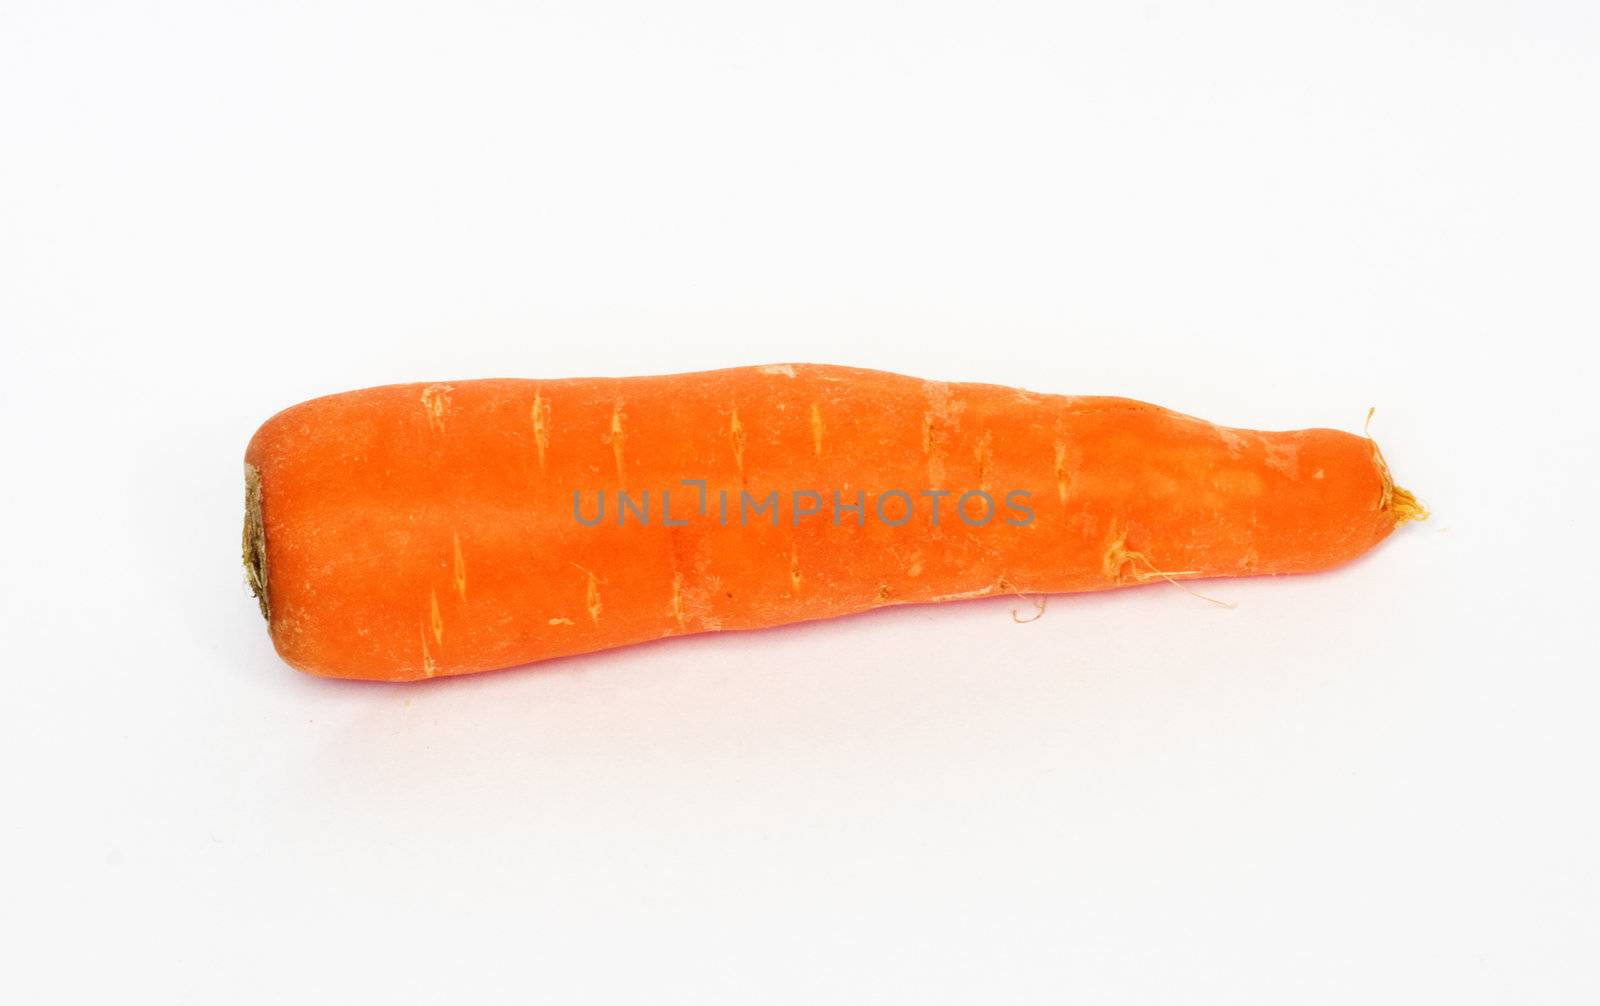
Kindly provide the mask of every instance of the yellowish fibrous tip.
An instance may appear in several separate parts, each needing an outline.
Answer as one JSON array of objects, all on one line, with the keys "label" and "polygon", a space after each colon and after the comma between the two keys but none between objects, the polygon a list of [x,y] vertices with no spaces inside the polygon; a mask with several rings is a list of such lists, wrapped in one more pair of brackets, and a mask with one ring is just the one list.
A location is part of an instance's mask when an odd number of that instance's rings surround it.
[{"label": "yellowish fibrous tip", "polygon": [[1412,521],[1423,521],[1429,518],[1430,512],[1410,491],[1395,485],[1391,491],[1387,509],[1395,516],[1397,524]]}]

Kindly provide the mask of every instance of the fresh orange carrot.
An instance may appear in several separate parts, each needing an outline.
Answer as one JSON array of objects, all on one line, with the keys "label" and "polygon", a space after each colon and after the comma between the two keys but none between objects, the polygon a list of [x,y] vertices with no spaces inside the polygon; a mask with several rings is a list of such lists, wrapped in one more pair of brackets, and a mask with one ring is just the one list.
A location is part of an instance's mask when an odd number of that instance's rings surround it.
[{"label": "fresh orange carrot", "polygon": [[1009,594],[1089,591],[1169,579],[1303,572],[1331,567],[1366,552],[1401,523],[1426,515],[1412,495],[1396,486],[1372,441],[1326,428],[1275,433],[1231,429],[1123,398],[1051,396],[991,385],[942,383],[852,368],[797,364],[625,379],[486,380],[388,386],[324,397],[290,408],[263,424],[246,451],[245,565],[278,651],[290,665],[318,675],[398,681],[482,671],[682,634],[772,626],[898,604]]}]

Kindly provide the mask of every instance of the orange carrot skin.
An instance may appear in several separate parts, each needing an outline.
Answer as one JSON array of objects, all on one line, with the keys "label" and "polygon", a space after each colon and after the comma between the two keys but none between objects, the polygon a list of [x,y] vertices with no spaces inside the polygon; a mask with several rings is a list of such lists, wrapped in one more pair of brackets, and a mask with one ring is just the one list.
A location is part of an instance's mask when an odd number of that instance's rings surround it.
[{"label": "orange carrot skin", "polygon": [[[1330,429],[1270,432],[1229,429],[1128,399],[1047,395],[992,385],[943,383],[838,366],[796,364],[624,379],[484,380],[379,387],[311,400],[274,416],[252,437],[245,458],[257,516],[245,540],[276,649],[293,667],[324,676],[399,681],[489,670],[676,635],[779,625],[882,607],[998,594],[1078,592],[1173,579],[1314,571],[1356,558],[1420,511],[1409,493],[1395,488],[1371,440]],[[992,519],[977,527],[955,513],[958,496],[983,489],[995,501]],[[874,502],[887,490],[902,490],[912,502],[911,518],[895,527],[881,519]],[[617,490],[649,498],[649,521],[616,522]],[[767,512],[740,522],[741,492],[759,503],[775,490],[782,508],[776,527]],[[816,492],[821,512],[794,517],[793,493]],[[884,497],[884,518],[898,520],[905,507],[900,497]],[[864,493],[864,514],[834,509],[834,492],[846,506]],[[927,490],[947,490],[934,525]],[[586,527],[574,513],[590,520],[603,491],[604,520]],[[670,496],[671,527],[662,522],[662,490]],[[975,496],[966,511],[974,521],[986,512]],[[725,525],[717,512],[724,492],[730,503]]]}]

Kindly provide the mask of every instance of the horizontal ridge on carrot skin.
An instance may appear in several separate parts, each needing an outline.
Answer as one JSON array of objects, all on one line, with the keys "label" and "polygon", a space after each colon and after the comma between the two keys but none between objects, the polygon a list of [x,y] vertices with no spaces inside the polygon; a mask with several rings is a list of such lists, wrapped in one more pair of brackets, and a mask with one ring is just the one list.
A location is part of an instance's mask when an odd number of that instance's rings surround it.
[{"label": "horizontal ridge on carrot skin", "polygon": [[682,634],[772,626],[882,607],[1008,593],[1054,593],[1108,589],[1152,580],[1303,572],[1328,568],[1363,554],[1404,521],[1426,516],[1411,494],[1394,486],[1376,446],[1366,438],[1326,428],[1274,433],[1231,429],[1128,399],[1048,395],[993,385],[937,382],[840,366],[787,364],[654,377],[478,380],[384,386],[323,397],[286,409],[260,427],[246,450],[245,564],[279,654],[299,670],[335,677],[404,681],[482,671]]}]

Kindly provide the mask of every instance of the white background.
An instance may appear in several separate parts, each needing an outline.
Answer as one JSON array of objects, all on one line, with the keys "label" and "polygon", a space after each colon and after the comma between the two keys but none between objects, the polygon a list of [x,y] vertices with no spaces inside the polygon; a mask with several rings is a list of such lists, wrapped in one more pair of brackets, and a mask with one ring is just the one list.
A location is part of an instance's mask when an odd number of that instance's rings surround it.
[{"label": "white background", "polygon": [[[0,2],[0,522],[3,991],[9,1001],[380,1002],[920,1003],[941,1002],[1594,1002],[1600,996],[1594,394],[1600,32],[1593,3],[440,3],[95,3]],[[1068,393],[1128,394],[1236,426],[1360,428],[1366,409],[1397,476],[1436,511],[1354,565],[1322,576],[1207,585],[1238,609],[1217,609],[1168,586],[1051,600],[1042,620],[1016,625],[1014,598],[903,610],[756,634],[688,640],[419,687],[309,679],[276,659],[238,567],[242,449],[275,410],[317,394],[409,379],[643,374],[778,361],[835,362]]]}]

